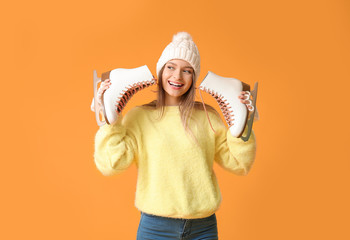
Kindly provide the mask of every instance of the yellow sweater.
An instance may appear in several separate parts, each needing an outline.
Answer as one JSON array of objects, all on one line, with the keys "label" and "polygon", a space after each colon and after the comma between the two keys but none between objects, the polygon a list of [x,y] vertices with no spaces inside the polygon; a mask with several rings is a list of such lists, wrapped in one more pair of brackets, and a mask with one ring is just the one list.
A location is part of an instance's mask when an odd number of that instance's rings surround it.
[{"label": "yellow sweater", "polygon": [[250,137],[249,141],[245,142],[239,138],[233,138],[220,118],[215,113],[208,112],[211,122],[216,133],[212,131],[204,111],[196,109],[189,125],[198,142],[197,143],[187,134],[182,125],[178,106],[167,106],[162,119],[157,119],[158,114],[157,110],[135,107],[113,125],[104,125],[98,131],[95,138],[95,162],[98,169],[105,175],[115,175],[127,169],[132,163],[136,163],[138,174],[135,202],[135,206],[141,211],[150,214],[167,217],[192,219],[197,218],[203,218],[211,215],[218,209],[221,202],[221,195],[216,176],[213,170],[213,162],[215,161],[224,168],[238,175],[246,175],[251,167],[255,157],[256,146],[254,132]]}]

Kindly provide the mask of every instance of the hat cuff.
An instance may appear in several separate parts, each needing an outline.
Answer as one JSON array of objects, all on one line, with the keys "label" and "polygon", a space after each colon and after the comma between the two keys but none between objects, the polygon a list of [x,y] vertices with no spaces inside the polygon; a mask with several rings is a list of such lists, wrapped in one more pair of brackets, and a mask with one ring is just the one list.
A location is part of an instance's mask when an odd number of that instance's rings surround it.
[{"label": "hat cuff", "polygon": [[196,81],[200,71],[200,67],[196,64],[194,60],[199,57],[191,51],[184,48],[174,48],[172,49],[167,49],[167,54],[163,53],[157,64],[157,75],[159,79],[159,77],[160,71],[165,64],[169,61],[173,59],[179,59],[187,61],[192,67],[194,69]]}]

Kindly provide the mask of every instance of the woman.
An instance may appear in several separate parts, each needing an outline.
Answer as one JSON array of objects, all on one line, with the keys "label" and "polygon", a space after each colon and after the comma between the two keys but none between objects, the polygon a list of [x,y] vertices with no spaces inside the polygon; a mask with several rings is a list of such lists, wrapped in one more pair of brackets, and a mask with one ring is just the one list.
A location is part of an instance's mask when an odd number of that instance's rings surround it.
[{"label": "woman", "polygon": [[[142,212],[137,235],[137,239],[218,239],[217,225],[215,212],[219,209],[221,201],[221,194],[213,168],[214,161],[224,168],[238,175],[246,175],[253,164],[256,149],[254,132],[247,142],[233,137],[223,123],[214,108],[207,106],[209,119],[215,131],[211,127],[201,103],[195,102],[195,88],[200,69],[200,56],[196,45],[188,33],[181,32],[173,36],[173,41],[165,48],[157,64],[158,86],[158,95],[157,100],[145,105],[133,108],[123,118],[120,114],[117,121],[114,125],[104,125],[98,131],[95,138],[95,162],[98,169],[105,175],[113,175],[125,170],[134,162],[138,169],[138,175],[135,206]],[[242,103],[246,104],[248,109],[252,109],[251,102],[245,99],[247,92],[242,92],[240,98]],[[98,91],[100,96],[112,83],[106,79]]]}]

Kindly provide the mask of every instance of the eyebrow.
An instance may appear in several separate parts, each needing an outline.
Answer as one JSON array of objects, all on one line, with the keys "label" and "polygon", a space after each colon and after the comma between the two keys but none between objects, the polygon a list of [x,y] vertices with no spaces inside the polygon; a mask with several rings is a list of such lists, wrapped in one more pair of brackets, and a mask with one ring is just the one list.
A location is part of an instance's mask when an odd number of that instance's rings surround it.
[{"label": "eyebrow", "polygon": [[[193,69],[192,66],[188,65],[183,68],[189,68]],[[178,65],[170,61],[167,63],[170,63],[176,66]]]}]

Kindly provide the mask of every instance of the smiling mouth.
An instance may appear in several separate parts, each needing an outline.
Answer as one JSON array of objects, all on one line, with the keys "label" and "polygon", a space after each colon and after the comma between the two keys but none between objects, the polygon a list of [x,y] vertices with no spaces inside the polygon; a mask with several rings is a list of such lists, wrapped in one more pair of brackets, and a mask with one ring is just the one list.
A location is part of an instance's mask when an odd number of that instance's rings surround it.
[{"label": "smiling mouth", "polygon": [[177,87],[181,87],[185,84],[180,84],[169,81],[167,82],[172,86]]}]

